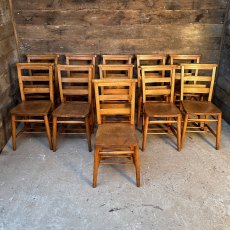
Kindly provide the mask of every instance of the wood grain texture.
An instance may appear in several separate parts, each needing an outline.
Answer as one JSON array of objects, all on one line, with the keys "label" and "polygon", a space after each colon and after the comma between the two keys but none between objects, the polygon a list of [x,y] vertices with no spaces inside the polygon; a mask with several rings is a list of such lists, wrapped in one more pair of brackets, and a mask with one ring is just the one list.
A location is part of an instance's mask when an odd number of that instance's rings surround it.
[{"label": "wood grain texture", "polygon": [[156,1],[150,0],[141,0],[137,1],[131,0],[113,0],[109,1],[103,0],[89,0],[85,1],[81,0],[75,1],[60,0],[36,1],[23,0],[19,1],[14,0],[14,14],[17,26],[17,30],[20,41],[20,46],[23,53],[54,53],[103,54],[136,54],[163,53],[202,54],[202,61],[213,62],[218,62],[218,52],[220,49],[221,37],[225,15],[227,0],[202,0],[204,1],[192,0],[187,1],[181,0],[160,0]]},{"label": "wood grain texture", "polygon": [[224,9],[226,6],[227,0],[184,0],[162,0],[158,1],[152,0],[137,0],[139,1],[131,0],[113,0],[109,1],[105,0],[62,0],[46,0],[34,1],[24,0],[22,1],[14,0],[14,4],[16,9],[32,10],[34,9],[41,10],[45,10],[49,9],[58,10],[61,8],[65,10],[72,10],[87,9],[91,8],[96,9],[105,9],[122,10],[128,8],[132,9],[141,10],[148,8],[172,10],[199,9],[216,9],[218,5],[219,9]]},{"label": "wood grain texture", "polygon": [[17,53],[13,27],[11,20],[10,8],[7,0],[1,0],[0,3],[0,153],[4,146],[7,142],[11,135],[11,130],[9,110],[16,104],[18,100],[19,92],[17,77],[15,70],[15,64],[18,60],[18,56]]}]

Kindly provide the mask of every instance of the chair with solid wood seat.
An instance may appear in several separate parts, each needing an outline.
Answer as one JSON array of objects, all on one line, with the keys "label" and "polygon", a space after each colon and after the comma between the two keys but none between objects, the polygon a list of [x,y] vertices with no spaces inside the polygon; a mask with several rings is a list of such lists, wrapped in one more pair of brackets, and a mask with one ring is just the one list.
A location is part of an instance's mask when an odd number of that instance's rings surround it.
[{"label": "chair with solid wood seat", "polygon": [[[142,66],[157,65],[165,65],[167,56],[164,54],[145,54],[141,55],[136,55],[137,63],[137,68],[138,86],[138,101],[137,116],[137,120],[136,125],[138,126],[140,122],[140,118],[142,114],[143,108],[142,85],[141,87],[141,68]],[[159,72],[153,71],[155,72],[146,72],[146,77],[159,77]],[[164,77],[164,71],[161,72],[161,77]]]},{"label": "chair with solid wood seat", "polygon": [[[181,82],[180,83],[181,75],[181,64],[193,64],[200,63],[201,55],[195,54],[184,55],[180,54],[170,54],[169,56],[170,60],[170,64],[173,65],[178,66],[176,67],[175,80],[175,84],[174,99],[174,103],[178,104],[178,103],[180,99],[180,95],[181,89],[180,90]],[[192,74],[191,71],[191,70],[184,73],[188,76]],[[197,74],[197,72],[194,73]]]},{"label": "chair with solid wood seat", "polygon": [[[214,84],[217,64],[182,64],[181,67],[181,97],[180,97],[183,110],[185,114],[184,124],[182,136],[182,145],[184,144],[185,136],[186,132],[205,132],[210,131],[216,138],[216,149],[219,150],[220,146],[221,120],[222,114],[220,109],[219,109],[211,102],[212,98]],[[185,100],[186,95],[194,94],[199,96],[198,98],[202,98],[202,101],[196,100]],[[213,129],[209,124],[211,122],[216,122],[216,133]],[[190,77],[185,74],[189,71],[193,73]],[[199,125],[204,122],[203,126]]]},{"label": "chair with solid wood seat", "polygon": [[[140,184],[140,168],[139,153],[138,140],[136,135],[134,122],[135,104],[135,88],[136,80],[132,79],[102,79],[98,80],[94,80],[95,93],[96,99],[96,106],[98,126],[95,139],[94,161],[93,182],[93,187],[96,187],[97,183],[97,180],[99,164],[124,164],[131,163],[135,165],[136,173],[136,184],[139,188]],[[121,92],[115,95],[110,93],[111,91],[105,93],[103,90],[106,87],[125,87],[129,92]],[[130,116],[131,119],[127,121],[117,120],[115,117],[119,115]],[[106,116],[113,117],[109,120],[104,120],[102,116]],[[113,106],[102,107],[107,103]],[[122,107],[116,105],[121,105],[122,103],[127,106]],[[107,161],[112,159],[117,159],[117,161]]]},{"label": "chair with solid wood seat", "polygon": [[[90,119],[91,108],[92,96],[92,87],[93,65],[57,65],[57,69],[59,84],[61,103],[52,113],[53,119],[53,151],[56,151],[57,139],[57,124],[74,125],[81,125],[85,126],[85,132],[87,137],[88,143],[88,150],[91,151],[91,142]],[[73,134],[82,133],[82,131],[78,129],[78,130],[69,127],[65,127],[65,131],[61,133]]]},{"label": "chair with solid wood seat", "polygon": [[[93,66],[93,70],[92,79],[94,79],[96,74],[96,55],[88,54],[65,54],[66,64],[69,65],[91,65]],[[91,115],[90,119],[91,125],[91,132],[95,131],[94,130],[95,118],[95,100],[94,91],[92,87],[92,100],[91,107],[92,105],[91,111]],[[84,74],[83,72],[79,73],[75,72],[77,73],[72,73],[72,75],[80,74],[82,77]],[[85,74],[87,78],[87,73],[85,73]]]},{"label": "chair with solid wood seat", "polygon": [[[154,66],[145,66],[141,67],[142,76],[143,108],[143,136],[142,151],[144,151],[146,147],[147,137],[148,134],[166,134],[172,132],[176,136],[177,140],[177,150],[180,151],[181,149],[181,113],[179,109],[173,104],[174,86],[175,78],[175,66],[171,65],[156,65]],[[150,72],[153,71],[158,71],[159,73],[163,71],[169,76],[161,77],[162,76],[156,77],[146,77],[146,73]],[[173,125],[177,125],[176,129]]]},{"label": "chair with solid wood seat", "polygon": [[[99,71],[101,80],[102,79],[132,79],[133,75],[133,66],[132,64],[114,65],[110,65],[112,64],[108,65],[99,65]],[[101,89],[104,94],[112,94],[114,95],[127,94],[129,93],[129,89],[126,88],[128,87],[118,86],[116,87],[102,87],[102,89]],[[103,103],[100,108],[109,107],[113,108],[113,104],[109,103]],[[117,103],[116,106],[116,108],[123,108],[127,106],[126,104],[122,103]],[[105,118],[106,120],[106,116],[102,116],[104,120]],[[115,101],[112,102],[115,103]],[[125,116],[126,115],[122,116],[125,117]]]},{"label": "chair with solid wood seat", "polygon": [[[17,70],[19,82],[21,97],[22,102],[15,107],[11,111],[12,133],[12,138],[13,150],[16,150],[16,124],[21,122],[25,124],[24,128],[19,132],[40,132],[41,130],[31,126],[33,125],[31,124],[44,123],[49,142],[50,149],[52,149],[52,143],[49,124],[49,119],[48,117],[50,112],[54,107],[53,82],[53,64],[31,63],[17,63]],[[31,76],[29,72],[34,71],[48,72],[48,74],[36,76]],[[37,100],[31,100],[35,94]]]}]

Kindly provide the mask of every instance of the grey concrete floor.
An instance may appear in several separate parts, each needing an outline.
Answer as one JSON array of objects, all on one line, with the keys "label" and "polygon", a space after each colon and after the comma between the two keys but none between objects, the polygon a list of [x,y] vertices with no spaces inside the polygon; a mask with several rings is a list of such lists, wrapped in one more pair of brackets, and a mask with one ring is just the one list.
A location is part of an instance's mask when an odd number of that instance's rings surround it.
[{"label": "grey concrete floor", "polygon": [[[217,151],[214,148],[215,138],[211,135],[188,134],[183,149],[179,154],[175,148],[176,139],[172,136],[165,135],[161,136],[152,135],[148,137],[147,149],[144,153],[140,151],[141,167],[141,188],[135,187],[135,171],[133,165],[100,166],[98,182],[98,188],[92,189],[93,153],[87,152],[87,143],[84,136],[59,136],[57,152],[53,152],[48,149],[48,142],[45,135],[30,135],[24,134],[17,139],[17,151],[13,152],[11,146],[11,139],[0,156],[0,229],[117,229],[178,229],[225,230],[230,229],[230,126],[223,122],[221,142],[221,150]],[[141,133],[137,131],[139,138],[141,147]]]}]

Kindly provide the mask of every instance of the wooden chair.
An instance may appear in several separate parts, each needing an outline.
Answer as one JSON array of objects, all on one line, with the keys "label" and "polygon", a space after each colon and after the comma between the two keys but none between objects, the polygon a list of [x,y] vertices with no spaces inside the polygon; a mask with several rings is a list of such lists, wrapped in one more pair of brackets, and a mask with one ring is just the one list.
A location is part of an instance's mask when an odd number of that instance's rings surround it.
[{"label": "wooden chair", "polygon": [[[175,84],[174,99],[174,103],[178,104],[180,99],[180,95],[181,89],[180,90],[181,83],[180,78],[181,80],[181,64],[191,64],[200,63],[200,61],[201,55],[186,55],[174,54],[170,54],[169,56],[170,60],[170,64],[172,65],[176,65],[177,66],[175,76]],[[192,74],[190,69],[190,71],[187,71],[186,74],[188,76]]]},{"label": "wooden chair", "polygon": [[110,64],[117,64],[115,65],[124,64],[132,64],[132,55],[102,55],[102,63],[103,65]]},{"label": "wooden chair", "polygon": [[[144,115],[143,122],[143,139],[142,150],[144,151],[146,147],[147,134],[164,134],[172,131],[177,138],[177,148],[179,152],[181,149],[181,115],[180,111],[173,103],[174,88],[175,76],[175,66],[171,65],[158,65],[154,66],[147,66],[141,68],[142,76],[143,100],[143,111]],[[152,71],[165,72],[169,72],[169,77],[151,77],[146,77],[146,73],[150,72]],[[150,128],[149,125],[160,125],[163,124],[168,126],[161,128],[159,133],[159,128]],[[177,124],[177,132],[175,129],[171,124]],[[152,132],[147,132],[152,129]]]},{"label": "wooden chair", "polygon": [[[216,149],[219,150],[220,146],[221,120],[222,114],[220,110],[213,104],[211,102],[213,91],[215,77],[217,65],[215,64],[181,64],[181,95],[182,107],[185,114],[184,125],[182,136],[182,144],[183,146],[186,132],[206,132],[208,129],[216,138]],[[184,100],[187,94],[191,94],[204,95],[201,97],[203,101],[193,100]],[[217,122],[216,133],[214,131],[209,125],[208,122]],[[195,73],[189,77],[185,74],[189,71]],[[204,127],[201,127],[199,124],[204,121]],[[188,123],[192,125],[194,126],[188,126]]]},{"label": "wooden chair", "polygon": [[[93,70],[92,79],[94,79],[96,74],[96,55],[84,54],[65,54],[66,62],[67,65],[91,65],[93,66]],[[92,97],[90,118],[91,128],[91,129],[92,134],[94,130],[95,118],[95,101],[94,90],[92,86]],[[78,73],[72,73],[72,75],[75,74],[80,74]],[[81,75],[82,77],[84,73],[80,73]],[[87,73],[85,73],[86,75],[87,78]]]},{"label": "wooden chair", "polygon": [[[89,119],[91,110],[92,90],[92,86],[93,66],[87,65],[82,66],[78,65],[57,65],[57,69],[59,84],[61,103],[61,105],[53,111],[52,115],[53,117],[53,151],[56,151],[57,129],[57,124],[81,124],[85,125],[87,139],[88,141],[88,148],[91,152],[91,142],[90,121]],[[77,134],[76,130],[71,130],[71,134]]]},{"label": "wooden chair", "polygon": [[[139,126],[141,114],[143,110],[143,99],[142,95],[141,78],[141,68],[142,66],[157,65],[165,65],[167,56],[164,54],[152,54],[150,55],[136,55],[137,63],[137,68],[138,86],[138,100],[137,117],[137,121],[136,125]],[[146,77],[159,77],[159,72],[146,72]],[[162,77],[164,77],[164,71],[162,71],[161,74]]]},{"label": "wooden chair", "polygon": [[[50,131],[48,115],[54,106],[53,83],[53,64],[29,63],[17,63],[17,71],[18,75],[21,98],[22,102],[11,110],[12,134],[12,140],[13,150],[16,150],[16,123],[22,122],[25,124],[25,128],[20,131],[23,132],[38,132],[30,127],[26,126],[26,124],[35,123],[44,123],[49,142],[50,149],[52,149],[52,143]],[[31,76],[29,71],[35,71],[48,72],[48,74],[36,76]],[[36,97],[36,100],[31,100],[32,96],[33,95],[42,97]],[[49,100],[44,100],[44,95],[46,95],[45,99],[49,98]]]},{"label": "wooden chair", "polygon": [[[96,99],[96,106],[98,126],[95,139],[94,161],[93,182],[93,187],[96,187],[97,183],[97,179],[98,171],[99,164],[120,164],[132,163],[130,160],[133,160],[136,170],[136,184],[139,188],[140,184],[140,169],[139,152],[138,141],[136,135],[134,122],[135,104],[135,88],[136,80],[132,79],[102,79],[98,80],[94,80],[95,93]],[[128,88],[129,93],[125,92],[116,95],[108,93],[104,94],[102,89],[105,87],[124,87]],[[121,122],[123,121],[114,119],[114,123],[110,122],[103,122],[102,116],[113,116],[124,115],[131,117],[130,121],[126,122]],[[105,161],[112,158],[129,159],[129,163],[126,161],[116,162],[111,162]],[[120,104],[124,104],[126,105],[120,108]],[[105,104],[110,105],[112,106],[104,106]]]}]

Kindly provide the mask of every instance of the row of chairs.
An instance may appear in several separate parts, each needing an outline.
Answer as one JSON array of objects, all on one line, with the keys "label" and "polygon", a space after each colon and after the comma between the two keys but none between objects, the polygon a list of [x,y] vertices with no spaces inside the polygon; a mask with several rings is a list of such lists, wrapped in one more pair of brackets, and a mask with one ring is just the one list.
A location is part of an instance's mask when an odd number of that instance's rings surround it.
[{"label": "row of chairs", "polygon": [[[98,167],[100,163],[115,163],[104,161],[112,157],[128,159],[135,164],[137,186],[140,186],[140,167],[138,151],[138,144],[135,132],[134,122],[135,112],[135,88],[136,81],[133,77],[133,64],[109,64],[99,65],[100,71],[100,79],[91,80],[95,77],[95,65],[57,65],[45,63],[17,63],[22,103],[12,110],[12,131],[13,149],[16,150],[16,122],[25,122],[25,130],[34,131],[28,123],[34,123],[44,122],[50,146],[55,152],[56,146],[57,124],[62,123],[64,131],[73,124],[85,124],[89,150],[91,152],[91,135],[94,125],[94,102],[96,106],[96,110],[98,125],[95,141],[93,187],[97,184]],[[149,126],[167,124],[160,129],[162,133],[172,132],[177,138],[177,147],[180,152],[183,143],[188,122],[195,126],[190,128],[195,132],[194,128],[201,132],[209,130],[216,136],[216,148],[219,149],[221,122],[221,111],[211,103],[216,67],[216,65],[206,64],[165,65],[159,62],[158,65],[144,65],[139,68],[138,87],[139,102],[143,111],[143,142],[142,149],[145,150],[147,135],[150,130],[154,133],[159,133],[159,127],[153,128]],[[181,69],[180,78],[180,110],[175,105],[175,83],[178,77],[177,70]],[[57,76],[58,88],[61,100],[61,104],[56,109],[54,104],[55,90],[55,76]],[[49,123],[49,117],[52,112],[53,134],[51,138]],[[33,97],[34,94],[44,94],[49,95],[50,100],[46,101],[44,97]],[[217,130],[215,133],[208,123],[217,121]],[[181,139],[181,127],[182,113],[184,117],[184,127]],[[92,80],[96,89],[92,91]],[[111,116],[115,116],[115,120],[111,120]],[[184,97],[191,100],[184,101]]]}]

